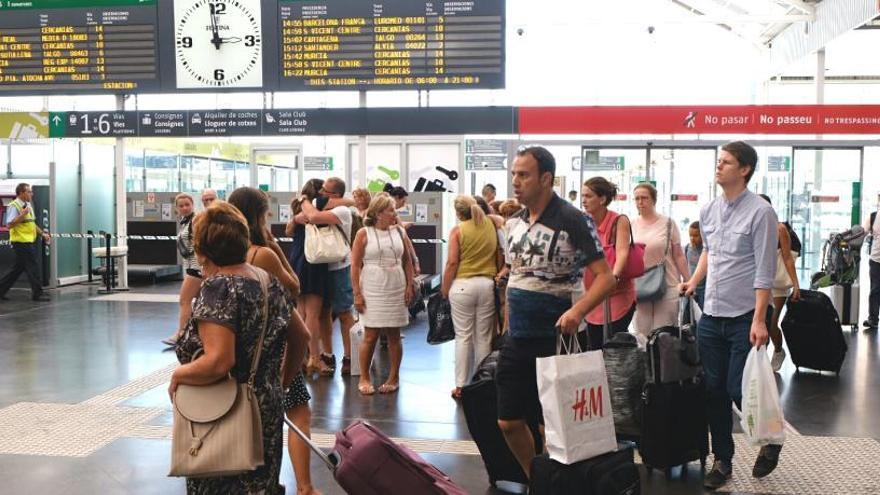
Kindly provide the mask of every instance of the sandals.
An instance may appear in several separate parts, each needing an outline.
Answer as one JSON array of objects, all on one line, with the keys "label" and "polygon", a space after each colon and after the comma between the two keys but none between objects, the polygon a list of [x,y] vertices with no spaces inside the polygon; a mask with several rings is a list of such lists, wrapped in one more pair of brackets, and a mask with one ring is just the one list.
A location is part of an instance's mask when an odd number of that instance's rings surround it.
[{"label": "sandals", "polygon": [[397,392],[399,388],[399,383],[395,384],[385,383],[380,386],[378,390],[380,394],[389,394]]},{"label": "sandals", "polygon": [[363,383],[358,385],[358,389],[361,394],[364,395],[372,395],[375,393],[375,389],[372,384],[363,384]]}]

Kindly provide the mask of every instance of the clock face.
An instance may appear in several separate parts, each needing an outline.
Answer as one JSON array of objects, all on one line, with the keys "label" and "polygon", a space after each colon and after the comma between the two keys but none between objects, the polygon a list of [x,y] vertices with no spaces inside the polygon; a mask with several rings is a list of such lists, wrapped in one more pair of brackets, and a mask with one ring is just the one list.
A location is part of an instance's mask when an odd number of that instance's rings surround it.
[{"label": "clock face", "polygon": [[261,87],[263,82],[261,12],[260,1],[250,0],[174,0],[177,87],[182,89],[193,88],[234,88]]}]

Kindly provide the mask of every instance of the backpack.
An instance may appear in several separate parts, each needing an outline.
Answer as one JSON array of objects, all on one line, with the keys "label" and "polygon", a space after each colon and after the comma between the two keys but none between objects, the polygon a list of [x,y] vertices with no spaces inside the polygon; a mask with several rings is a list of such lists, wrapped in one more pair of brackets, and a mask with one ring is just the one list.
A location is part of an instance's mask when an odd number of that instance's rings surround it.
[{"label": "backpack", "polygon": [[352,218],[352,222],[350,234],[350,245],[353,245],[357,232],[364,227],[363,218],[351,207]]},{"label": "backpack", "polygon": [[870,225],[868,233],[868,253],[872,250],[873,239],[874,233],[873,234],[875,219],[876,221],[877,211],[870,213]]},{"label": "backpack", "polygon": [[788,232],[791,242],[791,250],[797,252],[799,256],[802,253],[802,245],[800,240],[798,236],[792,227],[788,222],[783,222]]}]

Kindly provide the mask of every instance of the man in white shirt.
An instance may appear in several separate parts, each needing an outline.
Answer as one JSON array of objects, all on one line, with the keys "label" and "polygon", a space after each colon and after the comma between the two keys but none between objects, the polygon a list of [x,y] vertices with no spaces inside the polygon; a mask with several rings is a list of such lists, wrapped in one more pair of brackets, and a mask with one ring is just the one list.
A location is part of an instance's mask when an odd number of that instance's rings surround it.
[{"label": "man in white shirt", "polygon": [[[332,345],[332,323],[334,319],[339,318],[344,350],[341,374],[350,375],[351,351],[349,332],[354,323],[353,309],[353,291],[351,283],[351,254],[339,262],[329,264],[327,292],[324,296],[324,307],[322,311],[320,335],[322,347],[321,359],[330,370],[335,372],[336,360]],[[310,201],[303,201],[302,209],[309,222],[318,225],[333,225],[340,229],[346,241],[350,244],[353,214],[350,206],[337,206],[327,211],[319,211]],[[343,197],[347,188],[345,182],[340,178],[333,177],[326,180],[320,192],[323,196],[331,199]]]}]

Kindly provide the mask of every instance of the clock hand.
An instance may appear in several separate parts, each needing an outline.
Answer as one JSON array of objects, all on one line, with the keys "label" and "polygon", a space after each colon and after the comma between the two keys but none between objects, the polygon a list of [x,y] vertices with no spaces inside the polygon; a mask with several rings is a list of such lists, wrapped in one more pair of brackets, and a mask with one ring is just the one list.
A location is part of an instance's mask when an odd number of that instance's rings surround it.
[{"label": "clock hand", "polygon": [[239,37],[230,37],[228,38],[221,38],[221,42],[224,43],[240,43],[243,39]]},{"label": "clock hand", "polygon": [[217,19],[213,11],[213,7],[209,4],[209,12],[211,21],[212,37],[211,41],[215,46],[216,50],[220,50],[222,43],[222,39],[219,34],[219,29],[217,23]]}]

